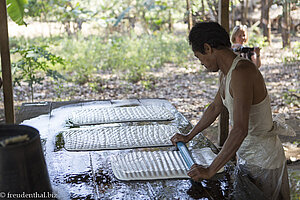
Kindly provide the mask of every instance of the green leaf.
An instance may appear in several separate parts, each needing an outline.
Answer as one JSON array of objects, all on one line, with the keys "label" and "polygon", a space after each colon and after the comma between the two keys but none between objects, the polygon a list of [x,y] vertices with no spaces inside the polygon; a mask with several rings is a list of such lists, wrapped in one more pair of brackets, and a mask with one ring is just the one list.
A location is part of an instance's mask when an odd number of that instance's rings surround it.
[{"label": "green leaf", "polygon": [[24,5],[28,3],[28,1],[26,0],[7,0],[7,10],[8,14],[13,21],[19,25],[25,25],[27,24],[23,21],[24,13]]}]

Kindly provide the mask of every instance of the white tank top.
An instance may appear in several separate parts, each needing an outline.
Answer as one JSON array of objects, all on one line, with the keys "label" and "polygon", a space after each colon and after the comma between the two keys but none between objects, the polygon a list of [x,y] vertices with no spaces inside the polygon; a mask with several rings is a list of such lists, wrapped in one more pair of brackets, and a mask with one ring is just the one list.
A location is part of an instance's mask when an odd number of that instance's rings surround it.
[{"label": "white tank top", "polygon": [[[277,135],[277,131],[273,131],[273,124],[272,115],[269,96],[267,94],[264,100],[257,104],[251,106],[249,115],[249,119],[248,134],[238,151],[237,150],[238,162],[241,164],[246,164],[255,165],[261,167],[265,169],[273,169],[281,167],[285,161],[285,157],[282,145]],[[229,90],[232,72],[235,68],[237,64],[240,60],[247,60],[238,56],[234,60],[230,69],[226,76],[225,95],[225,99],[221,96],[223,103],[227,108],[229,112],[230,122],[233,127],[233,109],[234,99],[231,95]]]}]

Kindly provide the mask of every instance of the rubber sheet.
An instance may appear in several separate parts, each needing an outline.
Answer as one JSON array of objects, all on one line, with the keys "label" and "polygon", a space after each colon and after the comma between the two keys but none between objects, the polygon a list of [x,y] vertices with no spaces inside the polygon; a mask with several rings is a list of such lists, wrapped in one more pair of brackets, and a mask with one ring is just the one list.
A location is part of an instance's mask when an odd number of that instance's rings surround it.
[{"label": "rubber sheet", "polygon": [[168,125],[144,125],[142,126],[121,126],[99,127],[77,128],[72,128],[62,132],[66,150],[74,151],[91,150],[97,150],[120,149],[134,148],[141,147],[149,147],[168,146],[172,145],[170,138],[176,133],[181,133],[176,126]]},{"label": "rubber sheet", "polygon": [[[121,153],[116,155],[112,157],[111,162],[113,172],[117,179],[126,181],[133,180],[152,180],[161,179],[190,178],[187,174],[188,168],[185,163],[179,151],[166,150],[164,151],[142,151],[126,153]],[[199,149],[192,153],[192,155],[197,164],[205,166],[209,166],[212,162],[216,156],[209,147]],[[222,168],[218,173],[222,172],[224,169]]]},{"label": "rubber sheet", "polygon": [[151,121],[160,121],[173,120],[174,118],[173,114],[169,110],[164,107],[158,106],[132,106],[130,107],[116,107],[94,108],[86,108],[77,110],[72,112],[69,116],[67,120],[67,124],[71,126],[91,125],[94,124],[115,123],[122,122],[128,122]]}]

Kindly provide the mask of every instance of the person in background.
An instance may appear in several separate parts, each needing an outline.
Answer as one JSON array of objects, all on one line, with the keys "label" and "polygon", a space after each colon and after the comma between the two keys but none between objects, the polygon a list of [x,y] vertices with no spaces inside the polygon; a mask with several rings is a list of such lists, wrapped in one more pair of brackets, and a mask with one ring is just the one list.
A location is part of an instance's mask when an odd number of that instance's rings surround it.
[{"label": "person in background", "polygon": [[237,163],[235,171],[234,190],[232,195],[235,200],[256,199],[269,199],[276,200],[283,199],[285,200],[290,199],[289,194],[289,184],[287,170],[286,160],[282,144],[277,134],[283,134],[273,121],[269,95],[262,75],[255,64],[247,59],[239,56],[233,52],[228,34],[222,26],[215,22],[203,22],[196,23],[189,33],[189,42],[195,55],[206,69],[211,72],[217,72],[221,71],[224,75],[220,82],[219,89],[212,103],[208,106],[200,120],[187,135],[177,133],[170,139],[175,146],[180,141],[186,143],[192,140],[194,137],[212,124],[220,114],[225,106],[228,109],[230,121],[232,128],[221,150],[210,166],[193,165],[187,174],[195,181],[212,178],[233,156],[237,155]]},{"label": "person in background", "polygon": [[[248,41],[248,37],[247,26],[243,25],[239,25],[234,27],[233,31],[231,36],[232,48],[235,52],[240,52],[241,50]],[[254,47],[254,49],[241,53],[240,54],[241,57],[247,58],[253,62],[258,68],[261,66],[260,52],[260,48],[258,47]]]}]

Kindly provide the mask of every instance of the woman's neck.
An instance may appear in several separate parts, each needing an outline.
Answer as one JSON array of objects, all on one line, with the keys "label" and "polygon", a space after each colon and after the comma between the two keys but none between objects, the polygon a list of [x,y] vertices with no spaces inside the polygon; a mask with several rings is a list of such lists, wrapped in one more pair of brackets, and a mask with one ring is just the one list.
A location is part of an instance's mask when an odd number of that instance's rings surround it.
[{"label": "woman's neck", "polygon": [[233,60],[238,56],[230,49],[222,49],[217,52],[217,64],[219,68],[225,76],[228,72],[233,62]]}]

